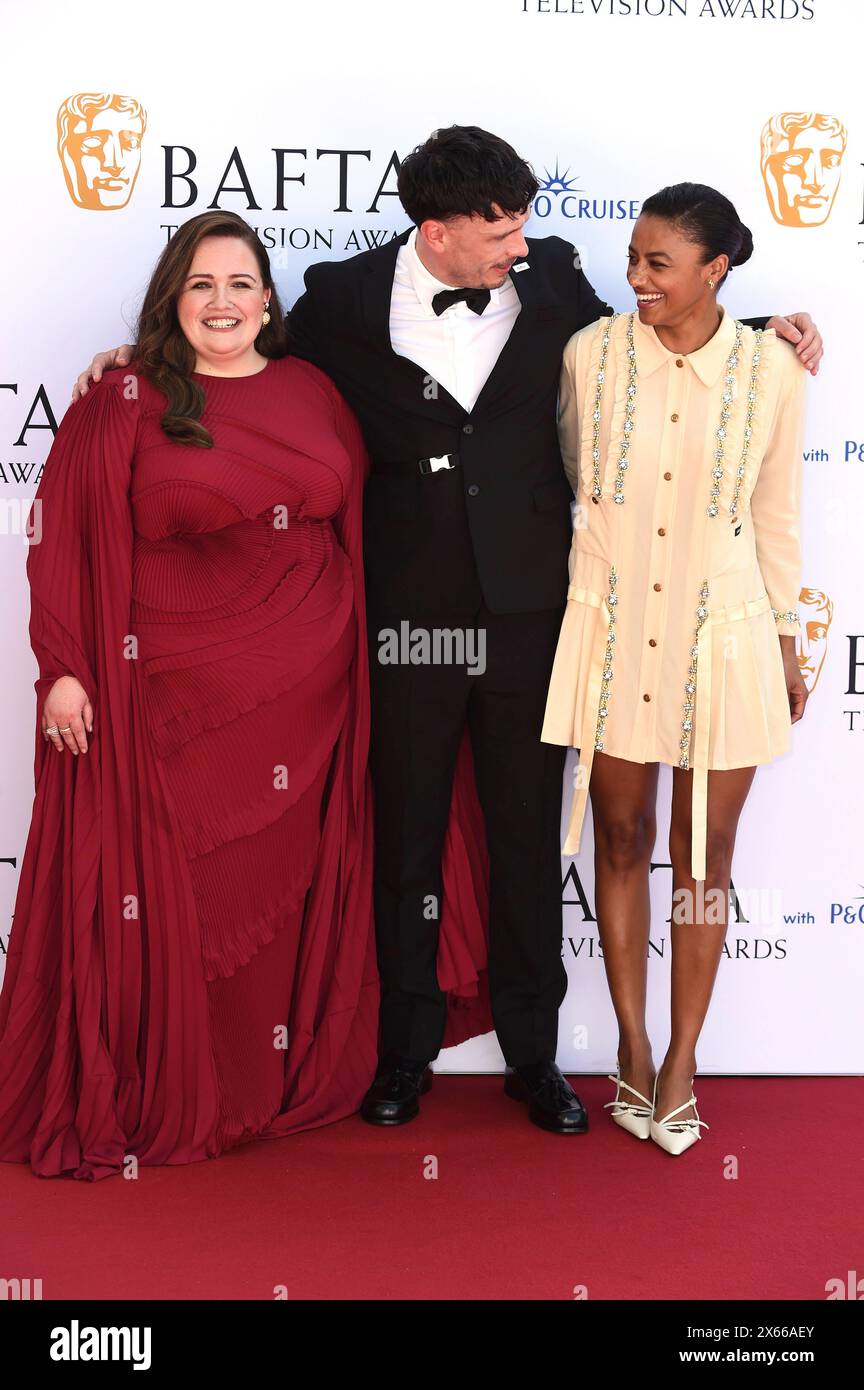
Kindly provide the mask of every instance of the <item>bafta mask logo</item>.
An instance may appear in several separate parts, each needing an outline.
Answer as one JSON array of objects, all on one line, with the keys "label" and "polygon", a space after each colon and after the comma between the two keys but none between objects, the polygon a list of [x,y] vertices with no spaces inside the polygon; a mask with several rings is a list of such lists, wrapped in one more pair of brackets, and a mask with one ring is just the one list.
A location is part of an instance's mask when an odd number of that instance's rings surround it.
[{"label": "bafta mask logo", "polygon": [[799,602],[803,610],[804,619],[797,645],[797,655],[800,672],[808,691],[812,692],[816,685],[823,666],[827,650],[829,628],[833,617],[833,602],[824,592],[803,588],[800,592]]},{"label": "bafta mask logo", "polygon": [[846,146],[846,128],[836,117],[819,113],[788,112],[773,116],[764,126],[761,138],[761,170],[770,207],[776,222],[788,227],[808,227],[822,225],[829,217],[840,181],[841,165]]},{"label": "bafta mask logo", "polygon": [[58,151],[70,195],[78,207],[95,210],[110,210],[124,207],[129,201],[140,166],[141,145],[146,126],[146,112],[139,102],[131,97],[106,93],[79,93],[65,100],[57,112]]}]

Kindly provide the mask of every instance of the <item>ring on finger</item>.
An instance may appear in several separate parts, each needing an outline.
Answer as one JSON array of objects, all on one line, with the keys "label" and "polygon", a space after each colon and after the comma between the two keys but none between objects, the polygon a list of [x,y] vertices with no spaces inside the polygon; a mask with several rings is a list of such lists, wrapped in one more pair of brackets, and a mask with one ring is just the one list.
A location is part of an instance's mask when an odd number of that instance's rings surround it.
[{"label": "ring on finger", "polygon": [[54,725],[47,727],[45,731],[47,735],[52,736],[58,735],[60,731],[57,725]]}]

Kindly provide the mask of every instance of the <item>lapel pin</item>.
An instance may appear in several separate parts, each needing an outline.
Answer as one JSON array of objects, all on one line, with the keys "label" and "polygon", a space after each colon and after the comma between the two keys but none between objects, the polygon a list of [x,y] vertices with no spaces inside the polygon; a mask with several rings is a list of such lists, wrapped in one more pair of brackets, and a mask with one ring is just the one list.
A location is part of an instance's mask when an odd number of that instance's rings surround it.
[{"label": "lapel pin", "polygon": [[530,268],[528,261],[522,261],[524,262],[514,264],[511,268],[512,271],[516,273],[526,270]]}]

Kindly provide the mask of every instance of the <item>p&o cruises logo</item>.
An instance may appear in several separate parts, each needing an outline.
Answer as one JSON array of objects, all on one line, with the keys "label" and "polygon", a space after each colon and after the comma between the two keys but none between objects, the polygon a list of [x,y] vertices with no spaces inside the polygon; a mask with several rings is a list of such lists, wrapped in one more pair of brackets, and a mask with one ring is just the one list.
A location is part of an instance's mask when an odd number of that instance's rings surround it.
[{"label": "p&o cruises logo", "polygon": [[536,217],[543,219],[555,214],[571,220],[635,220],[639,213],[640,199],[598,198],[578,186],[579,175],[570,176],[570,168],[561,173],[557,157],[554,172],[545,169],[545,178],[538,178],[539,189],[533,203],[533,212]]}]

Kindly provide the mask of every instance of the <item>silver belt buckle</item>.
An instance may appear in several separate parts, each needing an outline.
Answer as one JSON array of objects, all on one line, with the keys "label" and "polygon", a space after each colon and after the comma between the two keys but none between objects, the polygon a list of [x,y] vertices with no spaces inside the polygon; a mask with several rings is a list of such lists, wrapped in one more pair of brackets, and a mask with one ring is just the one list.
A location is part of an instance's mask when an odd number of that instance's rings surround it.
[{"label": "silver belt buckle", "polygon": [[419,460],[419,468],[422,474],[427,474],[434,473],[438,471],[452,469],[456,467],[458,463],[458,456],[451,453],[440,456],[433,456]]}]

